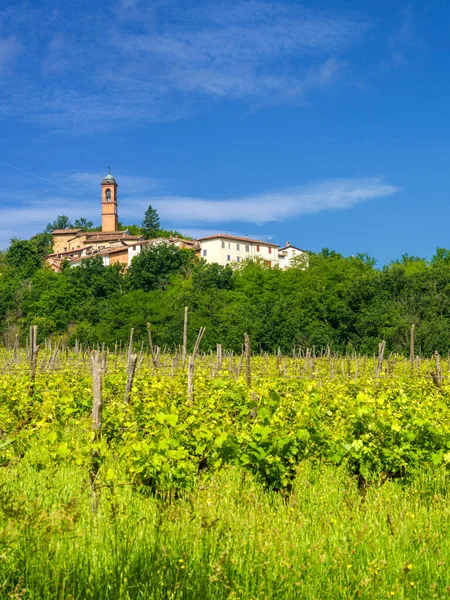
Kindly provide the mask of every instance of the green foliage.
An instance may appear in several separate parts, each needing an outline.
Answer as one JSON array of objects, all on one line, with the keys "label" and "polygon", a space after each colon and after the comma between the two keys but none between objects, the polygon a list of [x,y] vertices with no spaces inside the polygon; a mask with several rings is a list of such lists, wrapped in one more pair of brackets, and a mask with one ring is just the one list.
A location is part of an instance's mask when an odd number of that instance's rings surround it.
[{"label": "green foliage", "polygon": [[179,274],[188,275],[196,254],[189,250],[181,249],[175,246],[161,243],[154,246],[144,248],[140,254],[133,259],[129,272],[129,282],[131,289],[140,289],[147,291],[158,289],[167,289],[174,275]]},{"label": "green foliage", "polygon": [[[445,562],[450,550],[448,531],[448,498],[450,494],[450,391],[448,363],[443,364],[443,389],[439,389],[428,379],[433,360],[422,360],[412,377],[409,361],[394,355],[378,379],[374,379],[372,360],[331,358],[286,358],[281,369],[277,359],[258,355],[251,360],[252,388],[248,389],[237,357],[225,360],[219,372],[208,354],[196,359],[194,399],[188,401],[186,374],[173,355],[163,354],[155,367],[146,353],[136,375],[128,405],[124,401],[126,352],[105,354],[101,441],[94,440],[91,429],[91,372],[86,355],[61,348],[55,367],[38,369],[33,396],[30,392],[29,364],[24,351],[0,353],[0,553],[0,594],[7,598],[156,598],[267,598],[306,598],[446,597],[448,584]],[[100,453],[94,500],[89,476],[94,449]],[[109,276],[88,262],[81,276],[93,280]],[[56,350],[42,347],[39,358],[45,366]]]},{"label": "green foliage", "polygon": [[27,278],[34,274],[41,266],[41,259],[38,250],[32,241],[13,239],[6,253],[5,260],[6,265],[16,269],[18,275],[21,277]]},{"label": "green foliage", "polygon": [[192,277],[194,288],[203,291],[210,289],[224,289],[229,290],[233,288],[233,269],[228,265],[224,267],[215,263],[209,264],[203,261],[199,264],[197,268],[193,270]]},{"label": "green foliage", "polygon": [[82,230],[83,231],[90,231],[93,226],[93,222],[89,221],[84,218],[79,218],[74,221],[73,226]]},{"label": "green foliage", "polygon": [[152,239],[157,237],[160,229],[160,221],[159,216],[157,210],[150,205],[146,211],[144,217],[142,224],[142,230],[143,234],[146,239]]},{"label": "green foliage", "polygon": [[[206,327],[204,342],[212,349],[218,343],[229,350],[240,351],[244,331],[249,333],[255,350],[291,352],[293,347],[314,347],[319,351],[328,347],[337,352],[354,351],[370,354],[377,350],[379,341],[385,339],[388,351],[408,353],[411,324],[415,324],[416,350],[428,356],[438,349],[445,356],[450,346],[450,285],[449,252],[439,248],[431,261],[405,256],[379,270],[375,268],[374,261],[365,255],[346,257],[326,249],[317,254],[309,253],[307,269],[303,263],[286,271],[268,268],[261,263],[247,260],[237,269],[196,261],[193,252],[163,245],[152,248],[135,258],[128,272],[107,269],[99,264],[88,271],[94,276],[76,275],[77,269],[63,268],[62,273],[47,278],[43,258],[49,249],[50,235],[42,232],[27,242],[13,241],[0,266],[0,335],[8,332],[12,324],[22,330],[37,318],[44,319],[46,331],[50,334],[76,331],[80,341],[113,343],[117,340],[124,342],[128,338],[127,326],[134,326],[139,340],[146,340],[146,324],[150,319],[157,343],[171,347],[180,343],[184,306],[189,306],[191,324]],[[44,305],[42,298],[47,298],[58,314],[57,320]],[[113,273],[110,284],[101,281],[104,273]],[[59,298],[57,307],[51,300],[52,296]],[[57,321],[58,327],[52,333],[51,326]],[[99,296],[97,286],[104,290]]]},{"label": "green foliage", "polygon": [[71,229],[73,226],[69,218],[65,215],[59,215],[54,222],[48,224],[45,230],[45,233],[50,233],[54,230],[63,229]]},{"label": "green foliage", "polygon": [[42,232],[44,233],[39,233],[33,236],[30,241],[35,247],[41,259],[44,260],[48,254],[52,253],[52,237],[50,233]]}]

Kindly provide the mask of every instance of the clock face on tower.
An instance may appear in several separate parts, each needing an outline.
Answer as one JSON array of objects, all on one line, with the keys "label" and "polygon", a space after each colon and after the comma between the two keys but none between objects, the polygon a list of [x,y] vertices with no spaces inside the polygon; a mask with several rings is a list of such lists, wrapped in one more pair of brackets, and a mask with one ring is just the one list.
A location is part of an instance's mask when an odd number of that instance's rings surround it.
[{"label": "clock face on tower", "polygon": [[106,202],[111,202],[111,190],[109,189],[107,189],[105,195]]}]

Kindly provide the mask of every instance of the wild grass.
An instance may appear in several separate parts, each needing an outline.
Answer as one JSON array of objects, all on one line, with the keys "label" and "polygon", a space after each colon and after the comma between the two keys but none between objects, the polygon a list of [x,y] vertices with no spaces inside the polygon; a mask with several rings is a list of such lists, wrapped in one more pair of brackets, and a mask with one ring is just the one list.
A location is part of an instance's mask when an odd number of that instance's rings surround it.
[{"label": "wild grass", "polygon": [[450,559],[450,475],[444,468],[422,473],[408,487],[392,480],[377,488],[369,488],[363,500],[354,481],[342,470],[305,462],[299,469],[291,494],[284,495],[263,489],[248,472],[231,467],[199,482],[196,489],[178,498],[152,496],[143,488],[117,483],[101,487],[98,512],[93,515],[88,478],[82,468],[56,466],[39,470],[23,462],[0,470],[0,598],[47,599],[172,599],[227,600],[300,599],[448,598],[450,591],[449,563]]}]

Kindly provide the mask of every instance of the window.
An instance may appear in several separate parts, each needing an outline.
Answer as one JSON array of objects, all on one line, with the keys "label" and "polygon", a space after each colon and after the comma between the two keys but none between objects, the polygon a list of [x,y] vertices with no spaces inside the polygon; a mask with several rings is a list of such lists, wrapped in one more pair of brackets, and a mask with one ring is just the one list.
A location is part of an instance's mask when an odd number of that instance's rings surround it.
[{"label": "window", "polygon": [[231,259],[230,255],[227,255],[227,261],[231,261]]},{"label": "window", "polygon": [[245,248],[245,252],[249,252],[250,250],[249,245],[246,245]]},{"label": "window", "polygon": [[259,252],[260,251],[260,247],[258,244],[256,247],[256,251]]},{"label": "window", "polygon": [[203,256],[206,257],[207,255],[207,251],[205,248],[203,251]]},{"label": "window", "polygon": [[268,250],[269,254],[273,253],[272,252],[272,247],[269,247]]},{"label": "window", "polygon": [[228,242],[228,249],[231,249],[231,244],[232,243]]},{"label": "window", "polygon": [[241,259],[238,255],[237,260],[237,262],[240,263],[241,261]]},{"label": "window", "polygon": [[225,248],[225,243],[226,242],[222,241],[221,246],[223,248]]},{"label": "window", "polygon": [[238,252],[240,249],[240,244],[238,243],[236,244],[237,250]]}]

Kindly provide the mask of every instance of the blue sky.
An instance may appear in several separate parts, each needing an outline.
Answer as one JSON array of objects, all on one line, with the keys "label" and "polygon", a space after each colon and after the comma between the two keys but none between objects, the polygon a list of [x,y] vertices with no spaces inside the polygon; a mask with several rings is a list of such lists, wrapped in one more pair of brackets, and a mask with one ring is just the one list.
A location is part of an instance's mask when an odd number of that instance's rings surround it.
[{"label": "blue sky", "polygon": [[381,265],[406,253],[431,258],[437,246],[450,248],[450,125],[448,101],[450,89],[450,3],[440,0],[431,3],[353,0],[310,2],[247,0],[95,0],[2,2],[0,8],[0,247],[5,247],[12,236],[28,238],[60,214],[100,221],[100,182],[109,165],[119,184],[120,220],[139,224],[149,203],[158,209],[163,225],[198,236],[219,232],[249,235],[316,251],[326,246],[348,255],[367,252]]}]

